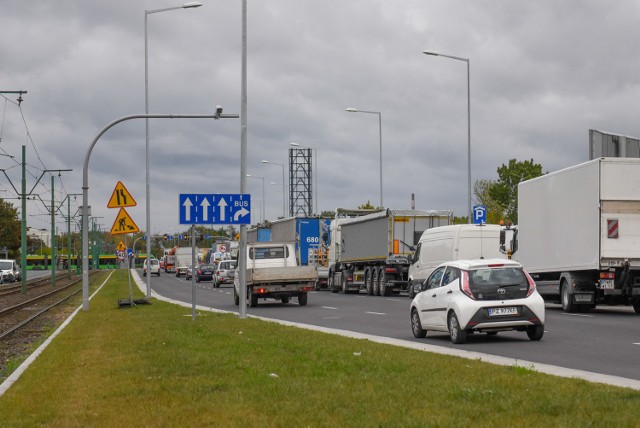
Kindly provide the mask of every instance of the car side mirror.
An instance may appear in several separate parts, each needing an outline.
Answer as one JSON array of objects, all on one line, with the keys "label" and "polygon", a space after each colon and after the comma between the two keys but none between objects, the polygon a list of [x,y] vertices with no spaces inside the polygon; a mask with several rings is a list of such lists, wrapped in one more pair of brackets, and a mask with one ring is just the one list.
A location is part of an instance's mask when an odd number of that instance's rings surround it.
[{"label": "car side mirror", "polygon": [[414,260],[413,259],[413,255],[411,254],[410,253],[407,257],[408,262],[409,264],[413,264]]}]

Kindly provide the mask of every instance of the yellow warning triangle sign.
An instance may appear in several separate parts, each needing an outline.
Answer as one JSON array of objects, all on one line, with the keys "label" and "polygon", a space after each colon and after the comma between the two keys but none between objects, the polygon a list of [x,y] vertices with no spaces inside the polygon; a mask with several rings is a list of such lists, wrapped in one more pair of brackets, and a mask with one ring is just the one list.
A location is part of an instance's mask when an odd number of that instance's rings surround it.
[{"label": "yellow warning triangle sign", "polygon": [[117,247],[117,250],[120,251],[125,251],[127,248],[123,241],[120,241]]},{"label": "yellow warning triangle sign", "polygon": [[118,215],[111,229],[110,234],[113,235],[139,232],[139,228],[134,222],[124,208],[120,208]]},{"label": "yellow warning triangle sign", "polygon": [[107,205],[108,208],[116,208],[136,206],[137,204],[134,199],[125,187],[121,181],[118,182]]}]

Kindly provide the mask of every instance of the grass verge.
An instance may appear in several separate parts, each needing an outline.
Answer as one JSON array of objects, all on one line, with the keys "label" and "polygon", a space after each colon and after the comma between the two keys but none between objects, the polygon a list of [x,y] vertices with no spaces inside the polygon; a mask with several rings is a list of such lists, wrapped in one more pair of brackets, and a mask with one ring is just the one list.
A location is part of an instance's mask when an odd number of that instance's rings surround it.
[{"label": "grass verge", "polygon": [[91,302],[90,312],[81,312],[0,400],[0,419],[2,426],[324,426],[496,426],[635,426],[640,416],[640,392],[571,379],[558,378],[519,368],[498,366],[300,329],[252,319],[241,320],[234,315],[203,313],[193,322],[190,309],[154,300],[151,305],[118,310],[117,299],[129,296],[126,272],[120,270]]}]

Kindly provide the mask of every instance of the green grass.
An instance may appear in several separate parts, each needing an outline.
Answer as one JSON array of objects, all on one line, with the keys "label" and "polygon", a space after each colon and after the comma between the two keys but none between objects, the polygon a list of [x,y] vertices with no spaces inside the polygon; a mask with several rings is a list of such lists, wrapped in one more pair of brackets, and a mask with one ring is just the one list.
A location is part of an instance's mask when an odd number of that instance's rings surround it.
[{"label": "green grass", "polygon": [[320,426],[636,426],[640,417],[640,392],[541,374],[526,368],[495,366],[476,361],[422,352],[300,329],[252,319],[241,320],[235,315],[203,313],[192,321],[190,309],[152,300],[153,304],[118,310],[116,301],[129,295],[126,273],[118,271],[107,286],[90,302],[90,311],[81,313],[0,400],[0,426],[249,426],[315,427]]}]

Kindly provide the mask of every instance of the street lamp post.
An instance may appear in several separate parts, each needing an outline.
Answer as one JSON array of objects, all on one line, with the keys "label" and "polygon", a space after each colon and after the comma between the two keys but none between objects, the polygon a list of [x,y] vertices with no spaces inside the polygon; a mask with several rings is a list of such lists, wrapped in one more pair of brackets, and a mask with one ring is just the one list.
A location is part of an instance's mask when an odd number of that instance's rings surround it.
[{"label": "street lamp post", "polygon": [[380,172],[379,170],[380,180],[380,208],[384,207],[383,202],[383,184],[382,161],[382,133],[381,116],[381,112],[374,111],[370,111],[362,110],[354,108],[347,108],[346,111],[349,112],[354,112],[374,114],[378,114],[379,124],[379,145],[380,149],[379,151],[380,159],[379,166]]},{"label": "street lamp post", "polygon": [[438,56],[466,62],[467,66],[467,105],[468,127],[468,198],[468,209],[467,213],[468,217],[468,223],[472,224],[472,217],[471,196],[472,192],[471,187],[471,137],[470,114],[470,59],[447,55],[431,51],[423,51],[424,54],[434,56]]},{"label": "street lamp post", "polygon": [[[148,15],[155,13],[180,9],[196,8],[203,5],[199,2],[189,2],[178,6],[166,8],[149,10],[145,10],[144,23],[145,49],[145,114],[149,115],[148,84]],[[145,133],[146,139],[145,152],[146,174],[146,232],[147,238],[146,252],[148,257],[151,251],[150,228],[150,219],[151,215],[150,204],[150,158],[149,135],[149,119],[145,118]],[[147,298],[151,297],[150,275],[147,275]]]},{"label": "street lamp post", "polygon": [[286,211],[285,202],[286,198],[285,185],[285,173],[284,164],[273,162],[266,160],[262,160],[261,162],[265,164],[279,165],[282,169],[282,182],[283,202],[283,218],[286,217]]},{"label": "street lamp post", "polygon": [[262,216],[261,221],[264,221],[265,217],[265,190],[264,177],[260,176],[255,176],[250,174],[246,174],[246,177],[257,179],[261,179],[262,181]]},{"label": "street lamp post", "polygon": [[315,187],[313,199],[313,202],[315,202],[315,213],[318,214],[318,198],[317,175],[317,152],[316,148],[306,146],[302,146],[302,145],[296,142],[290,142],[290,146],[310,149],[316,153],[313,156],[314,167],[313,165],[314,170],[312,175],[313,181],[312,185]]}]

